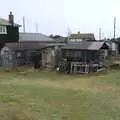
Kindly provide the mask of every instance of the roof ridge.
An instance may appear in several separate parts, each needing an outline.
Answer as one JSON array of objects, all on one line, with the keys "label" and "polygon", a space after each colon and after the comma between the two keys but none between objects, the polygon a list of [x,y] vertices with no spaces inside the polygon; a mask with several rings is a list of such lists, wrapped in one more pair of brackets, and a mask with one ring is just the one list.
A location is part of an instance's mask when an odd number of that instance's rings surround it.
[{"label": "roof ridge", "polygon": [[[0,25],[13,25],[9,22],[10,21],[1,17],[0,18]],[[14,23],[14,26],[19,26],[20,28],[21,25]]]}]

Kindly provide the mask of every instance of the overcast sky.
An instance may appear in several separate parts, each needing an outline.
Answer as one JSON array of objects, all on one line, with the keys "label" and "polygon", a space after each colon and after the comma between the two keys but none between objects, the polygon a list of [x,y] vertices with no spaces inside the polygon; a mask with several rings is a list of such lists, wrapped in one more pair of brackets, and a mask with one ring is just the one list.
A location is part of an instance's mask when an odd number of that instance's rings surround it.
[{"label": "overcast sky", "polygon": [[[102,38],[107,37],[113,37],[113,20],[115,16],[117,19],[117,25],[116,32],[117,36],[120,36],[120,0],[1,0],[0,14],[0,18],[1,17],[8,19],[8,15],[9,11],[12,11],[15,16],[15,21],[20,24],[22,24],[22,20],[23,16],[25,16],[26,24],[26,31],[29,32],[36,32],[36,24],[38,24],[39,28],[39,32],[49,35],[50,34],[54,34],[67,35],[68,28],[72,33],[75,33],[79,31],[82,33],[94,33],[97,40],[98,36],[100,26],[102,29]],[[22,27],[20,30],[22,31]]]}]

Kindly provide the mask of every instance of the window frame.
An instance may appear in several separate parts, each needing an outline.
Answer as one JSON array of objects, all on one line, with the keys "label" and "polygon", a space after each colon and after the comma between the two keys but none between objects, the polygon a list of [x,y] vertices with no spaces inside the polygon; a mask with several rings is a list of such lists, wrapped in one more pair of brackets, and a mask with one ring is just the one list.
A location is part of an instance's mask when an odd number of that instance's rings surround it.
[{"label": "window frame", "polygon": [[5,26],[1,26],[0,24],[0,34],[7,34],[7,27]]}]

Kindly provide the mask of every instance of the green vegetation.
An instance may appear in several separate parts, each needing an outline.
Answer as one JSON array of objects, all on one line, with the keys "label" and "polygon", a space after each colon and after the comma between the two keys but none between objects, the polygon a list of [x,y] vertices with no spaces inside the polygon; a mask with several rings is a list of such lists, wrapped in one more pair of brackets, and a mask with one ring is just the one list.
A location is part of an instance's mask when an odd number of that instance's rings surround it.
[{"label": "green vegetation", "polygon": [[17,70],[17,72],[13,70],[0,70],[0,120],[119,120],[120,118],[120,71],[112,71],[105,74],[89,75],[80,75],[80,76],[61,74],[55,72],[38,70],[30,69],[32,70]]}]

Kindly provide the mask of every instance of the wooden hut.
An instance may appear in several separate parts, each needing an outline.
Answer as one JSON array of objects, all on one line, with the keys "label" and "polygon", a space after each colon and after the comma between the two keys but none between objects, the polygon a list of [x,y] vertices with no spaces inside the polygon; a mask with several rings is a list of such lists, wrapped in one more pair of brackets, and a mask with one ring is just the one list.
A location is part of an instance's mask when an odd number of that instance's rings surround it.
[{"label": "wooden hut", "polygon": [[42,67],[47,68],[53,69],[56,68],[60,61],[61,55],[61,47],[62,47],[66,44],[64,43],[55,43],[51,44],[47,44],[43,49],[42,47]]},{"label": "wooden hut", "polygon": [[81,42],[75,43],[75,42],[67,44],[66,46],[62,47],[62,58],[66,60],[68,65],[66,65],[66,69],[70,69],[68,71],[72,73],[74,72],[75,73],[87,73],[91,72],[96,71],[98,70],[105,59],[106,55],[105,57],[105,50],[110,48],[109,47],[105,42],[93,42],[83,41]]},{"label": "wooden hut", "polygon": [[[6,67],[9,66],[7,67],[12,66],[26,66],[26,65],[28,66],[38,64],[40,64],[41,60],[41,48],[42,48],[46,45],[44,44],[39,43],[37,42],[25,43],[19,42],[21,43],[10,43],[4,44],[6,45],[2,48],[1,53],[1,58],[2,62],[1,62],[2,64],[0,65],[4,67],[5,65]],[[8,62],[3,62],[6,61]]]}]

